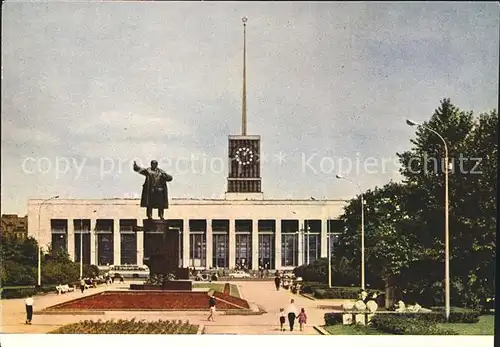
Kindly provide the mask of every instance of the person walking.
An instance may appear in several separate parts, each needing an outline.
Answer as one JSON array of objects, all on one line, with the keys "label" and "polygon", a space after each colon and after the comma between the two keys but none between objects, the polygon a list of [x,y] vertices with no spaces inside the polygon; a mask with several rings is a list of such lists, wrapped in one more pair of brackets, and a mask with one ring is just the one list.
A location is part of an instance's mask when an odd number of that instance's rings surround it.
[{"label": "person walking", "polygon": [[307,316],[304,308],[301,308],[301,311],[298,316],[298,320],[300,328],[300,331],[303,331],[304,326],[307,322]]},{"label": "person walking", "polygon": [[285,308],[280,308],[279,319],[280,325],[280,329],[281,331],[285,331],[284,325],[286,320],[284,309]]},{"label": "person walking", "polygon": [[84,279],[82,278],[80,282],[80,285],[81,293],[84,293],[85,287],[86,284]]},{"label": "person walking", "polygon": [[279,291],[281,283],[281,278],[278,272],[277,272],[275,276],[275,279],[274,279],[276,290]]},{"label": "person walking", "polygon": [[289,306],[287,308],[286,312],[287,312],[290,330],[291,331],[293,331],[295,320],[296,319],[298,310],[296,306],[295,307],[294,299],[291,299]]},{"label": "person walking", "polygon": [[210,314],[207,319],[209,322],[210,320],[215,321],[214,316],[216,308],[216,301],[214,296],[213,293],[209,300],[209,304]]},{"label": "person walking", "polygon": [[27,324],[31,325],[32,318],[33,312],[33,306],[34,300],[32,297],[32,295],[30,295],[26,298],[25,303],[26,313],[27,315],[25,324]]}]

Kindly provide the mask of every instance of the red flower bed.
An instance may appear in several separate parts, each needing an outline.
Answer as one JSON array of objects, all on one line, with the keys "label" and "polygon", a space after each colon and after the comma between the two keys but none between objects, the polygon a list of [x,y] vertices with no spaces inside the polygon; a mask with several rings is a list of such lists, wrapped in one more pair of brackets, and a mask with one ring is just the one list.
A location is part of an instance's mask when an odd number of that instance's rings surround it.
[{"label": "red flower bed", "polygon": [[[208,310],[209,306],[209,298],[205,292],[163,292],[159,291],[155,292],[135,291],[108,291],[105,292],[70,301],[50,307],[46,310],[99,310],[103,311],[110,310]],[[246,301],[219,293],[216,293],[229,303],[217,301],[217,308],[222,310],[233,309],[239,309],[235,304],[248,308],[249,306]]]},{"label": "red flower bed", "polygon": [[[249,305],[247,301],[224,293],[219,292],[215,291],[217,292],[214,292],[214,296],[221,299],[233,304],[249,309]],[[224,302],[218,301],[217,303],[217,307],[218,307],[222,304],[224,304]]]}]

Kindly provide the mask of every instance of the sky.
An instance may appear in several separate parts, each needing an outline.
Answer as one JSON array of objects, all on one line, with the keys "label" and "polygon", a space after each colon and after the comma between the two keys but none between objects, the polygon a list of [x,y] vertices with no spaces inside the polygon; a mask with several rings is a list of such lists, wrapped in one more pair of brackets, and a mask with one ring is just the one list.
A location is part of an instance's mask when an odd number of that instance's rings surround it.
[{"label": "sky", "polygon": [[[144,178],[132,170],[133,161],[146,168],[152,159],[158,160],[160,167],[175,177],[168,187],[172,198],[223,198],[227,187],[228,155],[228,135],[241,135],[243,44],[242,17],[247,17],[247,103],[248,135],[260,135],[263,158],[261,173],[264,198],[348,199],[356,196],[359,187],[364,190],[401,180],[396,153],[410,149],[416,130],[406,125],[405,118],[426,122],[445,97],[462,109],[485,113],[498,106],[499,17],[497,3],[430,3],[196,2],[26,2],[6,0],[2,7],[1,184],[2,213],[26,214],[28,199],[41,199],[56,195],[70,199],[139,198]],[[334,179],[338,172],[354,182]]]}]

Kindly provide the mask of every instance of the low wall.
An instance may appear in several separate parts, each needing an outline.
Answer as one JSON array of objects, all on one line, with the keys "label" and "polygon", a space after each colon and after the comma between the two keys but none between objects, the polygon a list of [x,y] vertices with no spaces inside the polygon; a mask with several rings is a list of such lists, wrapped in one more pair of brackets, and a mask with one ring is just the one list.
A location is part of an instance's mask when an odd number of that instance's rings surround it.
[{"label": "low wall", "polygon": [[180,291],[192,291],[193,287],[192,286],[192,281],[173,280],[175,281],[167,281],[163,285],[143,284],[130,284],[130,290],[151,290]]}]

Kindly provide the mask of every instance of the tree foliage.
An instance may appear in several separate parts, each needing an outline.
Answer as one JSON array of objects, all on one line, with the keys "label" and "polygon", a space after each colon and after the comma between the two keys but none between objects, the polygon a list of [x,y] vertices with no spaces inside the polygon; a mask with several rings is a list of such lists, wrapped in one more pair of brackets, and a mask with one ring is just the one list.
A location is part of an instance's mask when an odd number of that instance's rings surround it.
[{"label": "tree foliage", "polygon": [[[0,246],[1,272],[1,286],[34,285],[37,283],[37,277],[38,259],[37,255],[38,249],[38,243],[34,238],[20,239],[7,235],[3,235]],[[43,284],[66,284],[79,280],[80,270],[79,264],[71,261],[67,252],[61,249],[53,249],[49,247],[48,252],[44,253],[41,260],[42,280]],[[94,265],[85,265],[83,268],[83,277],[96,277],[99,273],[99,269]]]},{"label": "tree foliage", "polygon": [[[449,206],[450,268],[452,284],[452,304],[474,306],[480,298],[494,294],[494,268],[496,217],[498,117],[496,110],[474,117],[473,112],[463,112],[445,98],[429,120],[417,128],[415,139],[411,140],[412,148],[400,154],[401,172],[404,178],[402,183],[391,182],[382,187],[364,192],[365,206],[365,246],[366,282],[375,285],[388,279],[408,298],[431,304],[443,304],[444,258],[444,217],[445,213],[444,164],[444,147],[441,140],[430,128],[439,133],[448,144],[448,154],[451,170],[449,174]],[[360,230],[360,196],[349,201],[342,217],[345,223],[345,233],[342,238],[342,246],[336,249],[336,257],[351,257],[354,264],[359,264],[361,251]],[[359,266],[355,266],[350,270],[359,276]]]}]

